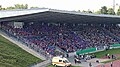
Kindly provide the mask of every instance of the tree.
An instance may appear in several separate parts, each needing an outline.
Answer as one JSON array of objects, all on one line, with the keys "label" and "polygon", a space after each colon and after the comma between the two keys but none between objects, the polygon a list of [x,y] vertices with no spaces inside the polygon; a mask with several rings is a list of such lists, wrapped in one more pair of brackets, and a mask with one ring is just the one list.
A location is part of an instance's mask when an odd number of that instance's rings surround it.
[{"label": "tree", "polygon": [[81,12],[86,13],[86,11],[84,10]]},{"label": "tree", "polygon": [[99,10],[94,13],[96,14],[101,14],[101,11]]},{"label": "tree", "polygon": [[2,10],[6,10],[6,8],[2,8]]},{"label": "tree", "polygon": [[120,15],[120,5],[119,8],[117,12],[117,15]]},{"label": "tree", "polygon": [[0,10],[2,10],[2,5],[0,5]]},{"label": "tree", "polygon": [[28,4],[22,5],[24,4],[15,4],[15,9],[28,9]]},{"label": "tree", "polygon": [[24,8],[25,7],[24,9],[28,9],[28,4],[25,4]]},{"label": "tree", "polygon": [[79,9],[78,12],[81,12]]},{"label": "tree", "polygon": [[35,9],[40,7],[30,7],[30,9]]},{"label": "tree", "polygon": [[114,8],[109,8],[107,12],[107,14],[114,15],[115,15],[115,13],[113,9]]},{"label": "tree", "polygon": [[101,7],[101,11],[100,9],[101,13],[102,14],[107,14],[108,11],[106,6]]},{"label": "tree", "polygon": [[15,4],[14,7],[15,5],[15,9],[21,9],[21,8],[20,4]]},{"label": "tree", "polygon": [[10,6],[12,7],[7,7],[6,10],[12,10],[16,8],[14,7]]},{"label": "tree", "polygon": [[1,6],[3,5],[0,5],[0,10],[4,10],[6,9]]},{"label": "tree", "polygon": [[1,4],[0,6],[0,10],[7,10],[20,9],[28,9],[28,4],[23,5],[25,4],[15,4],[14,6],[6,7],[8,8],[3,8]]},{"label": "tree", "polygon": [[88,9],[88,11],[83,10],[82,12],[85,13],[94,13]]},{"label": "tree", "polygon": [[88,13],[93,13],[93,12],[89,10],[89,11],[86,12]]}]

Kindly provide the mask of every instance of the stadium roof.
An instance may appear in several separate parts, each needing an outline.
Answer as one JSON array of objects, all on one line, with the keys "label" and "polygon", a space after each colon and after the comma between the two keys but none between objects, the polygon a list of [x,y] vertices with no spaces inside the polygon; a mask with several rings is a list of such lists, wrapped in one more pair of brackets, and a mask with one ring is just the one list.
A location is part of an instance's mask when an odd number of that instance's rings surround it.
[{"label": "stadium roof", "polygon": [[89,24],[93,23],[95,24],[96,23],[102,23],[100,24],[105,23],[120,24],[120,16],[112,15],[106,15],[100,14],[102,15],[94,14],[82,13],[74,11],[58,10],[52,9],[43,8],[39,9],[34,9],[18,10],[10,10],[12,11],[8,10],[10,11],[6,10],[0,11],[0,22],[9,22],[13,21],[28,22],[42,22],[51,23],[49,22],[56,23],[91,23]]}]

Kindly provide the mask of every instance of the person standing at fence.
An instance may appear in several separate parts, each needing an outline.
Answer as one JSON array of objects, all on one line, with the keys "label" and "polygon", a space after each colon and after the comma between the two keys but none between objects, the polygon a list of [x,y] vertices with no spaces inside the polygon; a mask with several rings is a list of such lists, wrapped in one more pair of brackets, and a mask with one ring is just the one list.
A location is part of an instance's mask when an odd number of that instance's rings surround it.
[{"label": "person standing at fence", "polygon": [[113,67],[113,62],[111,62],[110,66]]},{"label": "person standing at fence", "polygon": [[91,61],[89,64],[89,67],[92,67]]},{"label": "person standing at fence", "polygon": [[66,54],[67,58],[69,58],[69,54],[68,53]]},{"label": "person standing at fence", "polygon": [[74,58],[74,61],[76,65],[77,60],[76,62],[76,58]]}]

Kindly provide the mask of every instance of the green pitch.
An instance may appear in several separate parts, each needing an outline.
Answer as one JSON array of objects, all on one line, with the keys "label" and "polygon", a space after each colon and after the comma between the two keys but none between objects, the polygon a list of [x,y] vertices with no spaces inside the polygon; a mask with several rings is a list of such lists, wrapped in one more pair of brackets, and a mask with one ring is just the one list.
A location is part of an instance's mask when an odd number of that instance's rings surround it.
[{"label": "green pitch", "polygon": [[1,36],[0,37],[0,67],[27,67],[34,63],[41,62],[42,62],[42,60],[30,54],[22,49],[16,45],[12,43],[6,39]]},{"label": "green pitch", "polygon": [[[113,48],[115,49],[110,49],[106,51],[107,50],[103,51],[102,51],[94,53],[95,54],[97,58],[101,58],[105,57],[106,54],[110,54],[110,56],[113,54],[120,54],[120,48]],[[107,61],[101,62],[104,63],[108,63],[116,60],[120,60],[120,59],[119,55],[115,60],[113,59],[111,59]]]},{"label": "green pitch", "polygon": [[113,48],[115,49],[110,49],[106,51],[107,50],[103,51],[102,51],[94,53],[95,54],[97,58],[101,58],[105,56],[106,54],[110,54],[110,56],[113,54],[120,54],[120,48]]}]

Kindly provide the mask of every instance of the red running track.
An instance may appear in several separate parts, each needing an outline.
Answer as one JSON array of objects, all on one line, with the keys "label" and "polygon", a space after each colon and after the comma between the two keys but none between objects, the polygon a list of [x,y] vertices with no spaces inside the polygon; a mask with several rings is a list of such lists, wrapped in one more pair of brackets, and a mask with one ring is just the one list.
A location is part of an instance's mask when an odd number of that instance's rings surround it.
[{"label": "red running track", "polygon": [[[117,61],[113,61],[113,66],[112,67],[116,67],[120,67],[120,60],[115,60]],[[111,67],[110,65],[112,63],[108,63],[104,64],[104,67]],[[97,67],[102,67],[102,65],[98,65]]]}]

